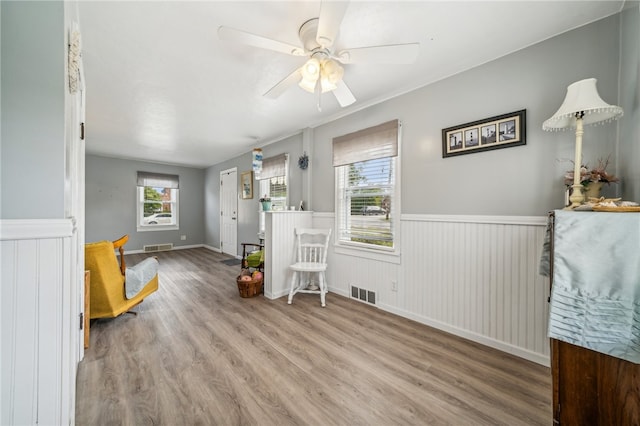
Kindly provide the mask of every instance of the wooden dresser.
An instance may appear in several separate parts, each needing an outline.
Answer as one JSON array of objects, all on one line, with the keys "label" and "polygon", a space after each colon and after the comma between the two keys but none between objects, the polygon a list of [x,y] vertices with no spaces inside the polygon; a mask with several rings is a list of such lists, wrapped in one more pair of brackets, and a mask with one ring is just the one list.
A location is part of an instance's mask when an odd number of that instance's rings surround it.
[{"label": "wooden dresser", "polygon": [[[552,338],[551,343],[551,362],[553,393],[553,425],[594,425],[613,426],[640,425],[640,365],[608,354]],[[587,238],[584,233],[577,237],[576,246],[578,250],[593,240],[593,247],[599,246],[611,235],[601,230],[620,225],[619,215],[635,215],[625,217],[625,221],[633,220],[618,236],[631,246],[604,261],[608,257],[595,248],[591,265],[599,269],[614,268],[627,271],[625,263],[633,262],[631,270],[636,270],[640,264],[640,213],[616,213],[594,217],[598,222],[603,221]],[[554,273],[554,263],[561,264],[556,260],[573,256],[553,252],[560,249],[559,237],[565,238],[562,247],[566,250],[570,250],[572,246],[565,243],[573,229],[563,235],[557,234],[566,228],[558,227],[557,222],[551,235],[551,254],[552,298],[555,282],[568,275]],[[625,273],[624,280],[631,276],[632,281],[636,287],[636,294],[640,293],[640,275]],[[598,215],[593,212],[575,212],[576,215]],[[581,252],[581,260],[583,264],[588,261]],[[609,283],[602,282],[602,288],[606,289]],[[588,308],[583,316],[590,316]],[[585,335],[594,332],[586,330]],[[629,329],[625,322],[623,328]],[[633,345],[638,348],[637,340]],[[586,345],[593,344],[587,341]],[[609,293],[616,295],[615,291]]]},{"label": "wooden dresser", "polygon": [[596,425],[609,426],[640,425],[640,365],[551,338],[551,354],[553,390],[553,407],[554,425]]}]

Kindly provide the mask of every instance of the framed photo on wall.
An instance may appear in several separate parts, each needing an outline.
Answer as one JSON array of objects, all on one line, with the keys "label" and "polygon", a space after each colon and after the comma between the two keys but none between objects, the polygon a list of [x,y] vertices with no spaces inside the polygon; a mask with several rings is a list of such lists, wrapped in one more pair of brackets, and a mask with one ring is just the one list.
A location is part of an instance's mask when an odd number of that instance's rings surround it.
[{"label": "framed photo on wall", "polygon": [[253,199],[253,171],[248,171],[241,173],[241,183],[242,199]]},{"label": "framed photo on wall", "polygon": [[451,127],[442,130],[442,140],[443,158],[460,155],[522,145],[526,145],[526,109],[510,113]]}]

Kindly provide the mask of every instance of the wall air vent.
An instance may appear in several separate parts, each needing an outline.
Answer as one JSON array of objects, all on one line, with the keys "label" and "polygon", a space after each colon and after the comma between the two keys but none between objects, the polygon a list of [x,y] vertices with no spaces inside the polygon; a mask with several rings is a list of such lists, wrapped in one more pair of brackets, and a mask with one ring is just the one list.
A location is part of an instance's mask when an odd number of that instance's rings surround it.
[{"label": "wall air vent", "polygon": [[351,285],[351,298],[367,303],[374,305],[376,304],[376,296],[375,292],[360,288]]},{"label": "wall air vent", "polygon": [[143,250],[145,253],[152,252],[167,251],[172,250],[174,244],[170,243],[166,243],[168,244],[147,245],[143,245]]}]

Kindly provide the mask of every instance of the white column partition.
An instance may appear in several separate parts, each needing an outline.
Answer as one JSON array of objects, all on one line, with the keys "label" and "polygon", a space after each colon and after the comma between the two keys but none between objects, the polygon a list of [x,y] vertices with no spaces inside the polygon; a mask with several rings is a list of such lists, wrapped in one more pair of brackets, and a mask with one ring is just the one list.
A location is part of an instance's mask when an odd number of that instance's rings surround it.
[{"label": "white column partition", "polygon": [[79,318],[75,316],[71,287],[71,249],[74,232],[72,219],[36,219],[32,220],[0,220],[0,230],[2,341],[1,368],[2,384],[2,398],[0,425],[43,424],[60,425],[73,423],[74,414],[76,359],[75,353],[78,343]]},{"label": "white column partition", "polygon": [[270,211],[265,213],[265,252],[264,295],[270,299],[275,299],[288,294],[290,287],[290,276],[289,266],[293,261],[295,236],[294,232],[297,227],[312,228],[312,211]]}]

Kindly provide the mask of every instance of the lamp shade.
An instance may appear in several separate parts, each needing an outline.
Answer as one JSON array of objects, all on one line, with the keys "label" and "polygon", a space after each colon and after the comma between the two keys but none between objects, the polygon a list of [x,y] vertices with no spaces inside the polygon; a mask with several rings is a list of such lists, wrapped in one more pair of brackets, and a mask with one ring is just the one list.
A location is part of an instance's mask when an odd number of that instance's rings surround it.
[{"label": "lamp shade", "polygon": [[543,123],[543,129],[547,131],[576,128],[576,113],[583,113],[583,124],[586,125],[615,120],[623,115],[623,111],[621,107],[607,104],[599,95],[596,86],[597,79],[593,78],[589,78],[573,83],[568,86],[566,96],[563,103],[555,114]]},{"label": "lamp shade", "polygon": [[331,84],[336,85],[343,78],[344,70],[335,60],[329,58],[322,62],[322,74]]},{"label": "lamp shade", "polygon": [[320,77],[321,65],[318,59],[314,58],[310,58],[300,69],[301,74],[302,78],[298,84],[302,88],[307,91],[311,93],[315,92],[316,83],[319,77]]},{"label": "lamp shade", "polygon": [[303,66],[301,69],[301,72],[304,79],[314,81],[318,79],[320,72],[320,62],[315,58],[310,58]]}]

